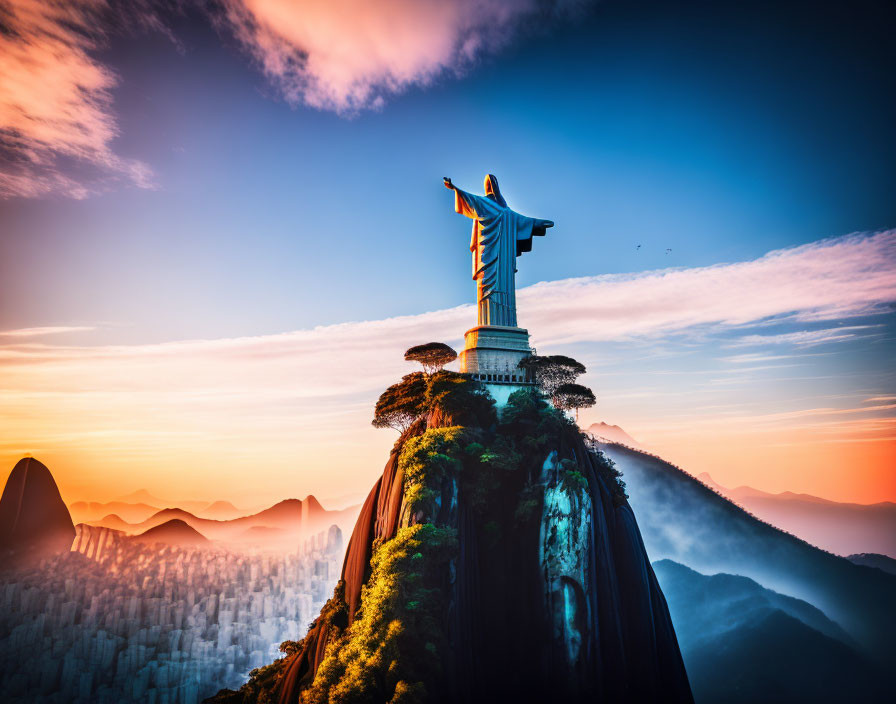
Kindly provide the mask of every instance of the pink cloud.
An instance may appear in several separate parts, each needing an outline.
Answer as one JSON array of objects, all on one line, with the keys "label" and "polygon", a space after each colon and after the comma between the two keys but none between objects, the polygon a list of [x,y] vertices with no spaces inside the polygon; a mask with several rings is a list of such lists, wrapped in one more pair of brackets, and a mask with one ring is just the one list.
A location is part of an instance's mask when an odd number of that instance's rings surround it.
[{"label": "pink cloud", "polygon": [[615,340],[667,334],[701,326],[724,326],[731,328],[783,318],[806,323],[867,315],[891,310],[896,297],[896,229],[870,235],[858,234],[825,240],[802,246],[774,251],[752,261],[697,268],[666,270],[638,274],[591,277],[538,284],[519,291],[520,318],[536,334],[536,342],[549,340],[554,344],[593,340]]},{"label": "pink cloud", "polygon": [[441,75],[460,73],[478,57],[502,47],[524,23],[543,20],[548,13],[563,13],[576,4],[572,2],[543,3],[538,0],[516,0],[510,3],[497,0],[410,0],[307,0],[299,3],[288,0],[223,0],[226,22],[289,102],[344,112],[380,107],[386,98],[415,85],[427,85]]},{"label": "pink cloud", "polygon": [[0,330],[0,338],[5,337],[19,338],[30,337],[77,332],[85,332],[97,329],[93,326],[50,326],[48,327],[34,327],[8,330],[4,331]]},{"label": "pink cloud", "polygon": [[0,191],[0,197],[33,197],[55,192],[78,198],[85,198],[96,186],[64,172],[58,163],[61,156],[100,173],[100,179],[124,179],[141,187],[151,187],[152,171],[143,162],[118,156],[110,147],[119,132],[112,110],[112,90],[117,82],[116,74],[90,55],[101,45],[110,7],[106,0],[69,0],[65,2],[48,2],[44,0],[10,0],[0,7],[0,20],[6,30],[0,34]]}]

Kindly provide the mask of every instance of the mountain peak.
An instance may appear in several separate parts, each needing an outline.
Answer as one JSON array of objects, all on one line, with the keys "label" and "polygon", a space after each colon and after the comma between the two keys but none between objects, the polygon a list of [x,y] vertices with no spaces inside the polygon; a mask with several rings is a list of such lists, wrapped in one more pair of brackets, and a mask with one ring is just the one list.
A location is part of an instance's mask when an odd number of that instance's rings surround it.
[{"label": "mountain peak", "polygon": [[307,511],[309,514],[314,513],[322,512],[325,510],[323,507],[314,495],[308,495],[303,501],[303,510]]},{"label": "mountain peak", "polygon": [[723,495],[727,495],[728,489],[715,481],[708,472],[704,471],[695,477],[696,479],[715,491]]},{"label": "mountain peak", "polygon": [[153,543],[164,543],[169,545],[186,546],[206,545],[210,541],[198,531],[182,520],[175,518],[152,528],[134,537],[138,542]]},{"label": "mountain peak", "polygon": [[605,422],[594,423],[585,431],[599,440],[608,442],[621,444],[637,448],[642,448],[641,444],[629,435],[619,425],[612,425]]},{"label": "mountain peak", "polygon": [[57,485],[49,469],[34,457],[25,457],[16,464],[8,478],[0,502],[0,549],[10,550],[22,555],[28,554],[41,555],[49,553],[67,551],[75,538],[75,528],[68,510],[62,499]]},{"label": "mountain peak", "polygon": [[231,502],[220,500],[214,502],[199,512],[202,516],[216,520],[230,520],[242,516],[243,512],[236,508]]}]

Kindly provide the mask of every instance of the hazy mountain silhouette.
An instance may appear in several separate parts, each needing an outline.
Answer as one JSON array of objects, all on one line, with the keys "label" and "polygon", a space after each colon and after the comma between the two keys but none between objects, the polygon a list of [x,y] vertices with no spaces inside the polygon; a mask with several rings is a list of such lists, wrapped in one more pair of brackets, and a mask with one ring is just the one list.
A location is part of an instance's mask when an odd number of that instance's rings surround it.
[{"label": "hazy mountain silhouette", "polygon": [[227,501],[216,501],[211,504],[201,511],[199,513],[201,517],[217,520],[230,520],[247,515],[238,509],[231,503]]},{"label": "hazy mountain silhouette", "polygon": [[117,499],[119,501],[127,503],[142,503],[160,505],[158,504],[164,505],[164,501],[153,495],[145,489],[140,489]]},{"label": "hazy mountain silhouette", "polygon": [[604,422],[599,423],[594,423],[585,430],[587,434],[592,435],[599,440],[617,443],[637,448],[643,447],[618,425],[611,425]]},{"label": "hazy mountain silhouette", "polygon": [[210,502],[206,500],[176,500],[159,498],[145,489],[140,489],[127,495],[118,498],[117,501],[125,503],[141,503],[159,507],[179,507],[185,510],[195,513],[199,512],[208,506]]},{"label": "hazy mountain silhouette", "polygon": [[296,541],[300,536],[325,531],[333,524],[337,524],[344,530],[353,523],[358,511],[357,507],[336,511],[326,511],[312,495],[303,500],[287,499],[257,513],[228,520],[217,520],[198,516],[181,508],[165,508],[139,523],[123,525],[118,517],[106,517],[91,524],[125,531],[130,534],[138,534],[173,519],[180,520],[210,539],[220,541],[241,542],[246,539],[256,544],[263,535],[285,541]]},{"label": "hazy mountain silhouette", "polygon": [[159,505],[152,505],[144,503],[132,503],[120,501],[105,502],[107,503],[79,501],[69,505],[70,512],[75,523],[97,521],[106,516],[113,514],[130,523],[138,523],[145,520],[159,510]]},{"label": "hazy mountain silhouette", "polygon": [[45,555],[69,550],[75,535],[75,528],[68,510],[62,499],[58,488],[48,468],[36,459],[27,456],[17,463],[8,478],[0,502],[0,564],[17,564],[39,558]]},{"label": "hazy mountain silhouette", "polygon": [[790,492],[770,493],[746,486],[729,489],[712,480],[708,473],[703,472],[698,478],[762,519],[782,529],[795,534],[818,546],[841,555],[866,552],[880,553],[896,558],[896,503],[888,502],[861,504],[837,502],[810,495]]},{"label": "hazy mountain silhouette", "polygon": [[861,553],[850,555],[846,558],[855,564],[876,568],[893,575],[896,575],[896,560],[887,556],[874,553]]},{"label": "hazy mountain silhouette", "polygon": [[119,516],[115,514],[110,514],[103,517],[97,524],[110,529],[127,532],[131,525],[131,524],[124,520]]},{"label": "hazy mountain silhouette", "polygon": [[172,519],[131,538],[134,540],[150,544],[161,543],[182,547],[189,546],[199,546],[208,545],[208,539],[181,519]]},{"label": "hazy mountain silhouette", "polygon": [[854,564],[847,559],[830,554],[759,520],[678,468],[645,453],[610,444],[604,446],[605,452],[623,473],[650,558],[654,560],[669,558],[705,573],[723,572],[747,576],[778,592],[791,595],[814,605],[839,624],[859,643],[876,656],[896,663],[896,577],[879,570]]},{"label": "hazy mountain silhouette", "polygon": [[670,560],[653,563],[671,612],[696,701],[711,702],[807,702],[881,701],[887,689],[882,669],[857,650],[849,637],[820,611],[806,602],[776,593],[745,577],[723,574],[706,576]]}]

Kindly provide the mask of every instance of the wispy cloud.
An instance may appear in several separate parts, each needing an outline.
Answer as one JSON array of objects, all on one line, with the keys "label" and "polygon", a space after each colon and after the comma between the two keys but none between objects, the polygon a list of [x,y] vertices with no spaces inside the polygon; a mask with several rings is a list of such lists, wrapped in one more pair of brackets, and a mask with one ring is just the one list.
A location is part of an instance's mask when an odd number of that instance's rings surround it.
[{"label": "wispy cloud", "polygon": [[[221,0],[212,4],[196,0],[195,5],[210,14],[218,25],[232,33],[289,102],[346,113],[382,106],[387,98],[415,86],[426,86],[443,75],[460,75],[481,56],[498,51],[525,28],[543,27],[546,20],[571,13],[589,0],[379,0]],[[152,189],[155,179],[148,163],[119,154],[114,145],[119,131],[112,95],[120,77],[98,57],[113,35],[147,27],[164,32],[176,42],[159,18],[167,11],[194,3],[151,0],[5,0],[0,7],[0,198],[62,194],[80,200],[122,182]]]},{"label": "wispy cloud", "polygon": [[729,343],[728,347],[738,347],[776,345],[793,345],[799,347],[809,347],[822,344],[852,340],[859,336],[859,332],[877,328],[879,326],[867,325],[858,326],[843,326],[818,330],[808,330],[772,335],[750,335],[741,337]]},{"label": "wispy cloud", "polygon": [[51,326],[49,327],[34,327],[0,331],[0,338],[5,337],[17,338],[32,337],[77,332],[87,332],[97,329],[93,326]]},{"label": "wispy cloud", "polygon": [[386,98],[414,86],[424,86],[443,75],[460,74],[481,56],[502,48],[527,23],[529,27],[542,25],[556,15],[569,13],[584,2],[528,0],[381,0],[372,3],[367,0],[222,0],[225,21],[289,102],[342,112],[381,107]]},{"label": "wispy cloud", "polygon": [[[896,294],[896,229],[867,236],[853,235],[771,253],[754,261],[699,268],[574,279],[537,284],[519,291],[520,318],[531,329],[535,344],[556,347],[575,342],[623,341],[638,338],[648,339],[710,327],[719,331],[773,318],[790,321],[867,315],[887,311]],[[29,368],[29,364],[103,364],[104,374],[114,384],[116,363],[123,365],[122,380],[129,386],[144,384],[157,389],[154,371],[163,369],[170,381],[189,379],[194,387],[206,380],[218,389],[219,374],[252,387],[251,380],[273,379],[279,389],[285,379],[294,380],[295,393],[306,396],[354,393],[379,388],[405,368],[401,353],[408,345],[436,338],[458,343],[474,318],[471,305],[441,311],[372,321],[346,323],[273,335],[135,346],[74,347],[0,345],[0,364]],[[872,326],[865,325],[742,338],[767,344],[803,346],[808,343],[841,338]],[[6,331],[6,336],[23,337],[76,330],[64,327]],[[737,361],[760,361],[756,356],[741,356]]]},{"label": "wispy cloud", "polygon": [[[0,427],[17,443],[7,454],[47,448],[91,458],[98,468],[108,465],[107,453],[157,474],[159,466],[188,459],[219,474],[249,462],[264,463],[273,487],[300,457],[316,482],[332,482],[321,490],[336,491],[339,480],[357,471],[358,462],[390,444],[392,438],[369,427],[371,407],[378,393],[409,369],[402,352],[412,344],[436,339],[460,346],[463,332],[476,319],[472,305],[418,315],[326,326],[274,335],[142,345],[72,346],[33,339],[56,329],[28,328],[0,338]],[[519,291],[520,316],[541,352],[568,352],[570,344],[612,343],[621,356],[611,375],[645,378],[649,361],[623,362],[625,351],[685,337],[692,331],[725,336],[757,321],[784,320],[791,328],[803,319],[862,316],[884,311],[896,297],[896,230],[868,236],[850,236],[772,253],[750,262],[632,275],[606,276],[538,284]],[[697,418],[705,418],[708,428],[742,427],[743,431],[782,424],[824,423],[858,414],[892,414],[893,404],[877,398],[874,406],[822,407],[816,398],[776,416],[779,406],[757,410],[739,424],[710,410],[697,413],[676,393],[664,402],[662,420],[652,432],[658,437],[674,426],[675,409],[688,412],[682,426],[695,433]],[[664,373],[661,386],[701,391],[686,379],[716,373],[689,356],[687,366]],[[751,380],[764,369],[784,369],[747,354],[736,367],[736,378]],[[656,412],[658,395],[652,392],[647,412]],[[782,355],[789,354],[781,340],[775,343]],[[326,479],[311,469],[326,466]],[[334,458],[332,443],[339,441],[340,451]],[[196,482],[206,476],[197,469]]]},{"label": "wispy cloud", "polygon": [[721,358],[722,361],[734,364],[754,364],[760,362],[776,361],[786,359],[792,359],[805,355],[788,355],[761,353],[745,353],[747,354],[734,355]]},{"label": "wispy cloud", "polygon": [[[111,146],[119,130],[112,109],[112,91],[118,80],[114,72],[92,56],[104,43],[113,12],[108,0],[68,0],[64,2],[49,2],[45,0],[8,0],[0,5],[0,55],[3,59],[0,74],[0,199],[16,196],[33,197],[51,193],[61,193],[74,198],[84,198],[103,183],[122,179],[144,188],[152,186],[152,172],[145,163],[117,155]],[[142,3],[138,2],[131,7],[131,21],[136,23]],[[61,164],[64,160],[70,165],[66,169]]]}]

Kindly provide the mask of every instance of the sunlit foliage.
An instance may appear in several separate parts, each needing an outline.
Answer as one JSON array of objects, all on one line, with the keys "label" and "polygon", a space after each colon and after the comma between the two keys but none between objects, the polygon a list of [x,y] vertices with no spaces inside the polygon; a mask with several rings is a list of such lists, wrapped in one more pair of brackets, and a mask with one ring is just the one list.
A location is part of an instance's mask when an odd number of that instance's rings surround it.
[{"label": "sunlit foliage", "polygon": [[403,377],[401,381],[388,387],[381,395],[376,404],[372,424],[379,428],[390,427],[403,433],[425,410],[425,403],[427,380],[423,372],[414,372]]},{"label": "sunlit foliage", "polygon": [[429,702],[435,693],[431,688],[442,676],[441,652],[445,646],[441,618],[444,595],[441,580],[448,561],[457,550],[456,537],[454,530],[425,523],[400,529],[393,539],[378,547],[371,561],[371,576],[362,591],[362,605],[356,619],[342,637],[331,641],[312,685],[302,699],[309,704],[359,704],[369,702]]},{"label": "sunlit foliage", "polygon": [[[404,500],[411,511],[416,511],[433,503],[440,490],[441,481],[451,476],[456,476],[461,467],[461,448],[460,443],[465,428],[458,426],[428,429],[423,435],[409,439],[405,444],[400,455],[399,462],[404,474]],[[423,520],[433,520],[434,516],[423,515]]]},{"label": "sunlit foliage", "polygon": [[440,370],[447,364],[457,359],[457,352],[452,348],[444,343],[436,342],[431,342],[424,344],[415,346],[408,349],[405,353],[404,358],[408,361],[416,361],[422,365],[426,374],[431,375]]}]

